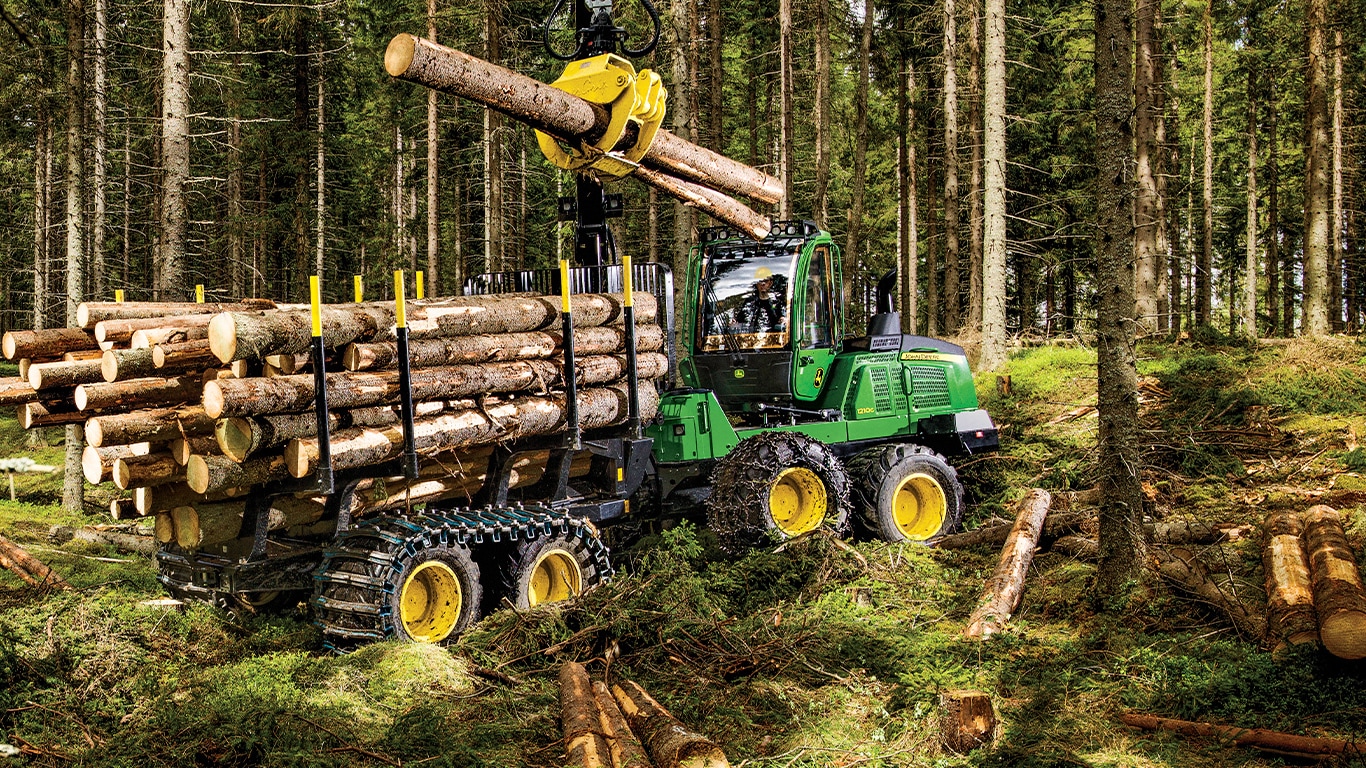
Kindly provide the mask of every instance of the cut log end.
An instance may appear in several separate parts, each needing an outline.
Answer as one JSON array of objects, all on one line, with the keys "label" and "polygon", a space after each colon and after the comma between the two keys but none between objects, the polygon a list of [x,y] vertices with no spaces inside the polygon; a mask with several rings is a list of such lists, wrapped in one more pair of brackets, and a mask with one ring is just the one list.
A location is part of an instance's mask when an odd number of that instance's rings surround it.
[{"label": "cut log end", "polygon": [[17,352],[17,346],[13,331],[5,333],[0,341],[0,348],[6,360],[14,360]]},{"label": "cut log end", "polygon": [[236,417],[225,419],[219,419],[215,432],[219,447],[223,454],[234,461],[241,463],[249,457],[254,446],[252,427],[250,420],[242,417]]},{"label": "cut log end", "polygon": [[205,382],[202,397],[202,404],[208,417],[215,419],[221,418],[225,407],[225,397],[220,383],[216,379]]},{"label": "cut log end", "polygon": [[222,363],[230,363],[235,359],[237,351],[237,341],[235,321],[231,313],[221,313],[210,322],[208,335],[212,352]]},{"label": "cut log end", "polygon": [[189,458],[185,465],[188,486],[197,493],[206,493],[210,482],[210,473],[206,458],[200,454]]},{"label": "cut log end", "polygon": [[1336,657],[1347,660],[1358,660],[1366,658],[1366,613],[1351,611],[1344,611],[1328,617],[1320,623],[1320,636],[1326,650]]},{"label": "cut log end", "polygon": [[407,71],[413,60],[415,51],[415,39],[412,35],[405,33],[400,33],[393,38],[386,49],[384,60],[385,69],[391,77],[399,77]]}]

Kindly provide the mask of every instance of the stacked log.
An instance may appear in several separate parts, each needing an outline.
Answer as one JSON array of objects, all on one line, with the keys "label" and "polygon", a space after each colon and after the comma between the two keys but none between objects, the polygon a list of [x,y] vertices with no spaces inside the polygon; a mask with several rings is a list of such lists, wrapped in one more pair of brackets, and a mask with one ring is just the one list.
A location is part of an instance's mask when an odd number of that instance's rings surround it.
[{"label": "stacked log", "polygon": [[[0,349],[9,360],[23,361],[23,377],[0,380],[0,404],[16,407],[25,428],[82,423],[87,444],[82,467],[90,484],[111,484],[128,495],[111,502],[111,515],[119,519],[155,516],[158,540],[188,549],[225,546],[248,534],[247,499],[266,502],[269,528],[299,534],[328,524],[321,499],[297,499],[287,491],[320,469],[308,307],[253,300],[224,304],[166,303],[86,303],[78,311],[79,328],[5,333]],[[377,477],[364,482],[349,511],[352,517],[438,500],[471,500],[485,483],[492,445],[566,429],[560,298],[518,294],[441,298],[408,303],[415,438],[422,465],[418,478]],[[333,469],[364,471],[398,458],[404,451],[393,305],[376,302],[325,306],[322,311]],[[574,296],[577,403],[581,428],[589,430],[625,422],[628,396],[622,297],[614,293]],[[667,375],[666,341],[652,294],[635,294],[641,416],[653,416],[658,398],[650,381]],[[522,453],[512,459],[510,487],[525,487],[541,479],[548,453]],[[580,477],[590,468],[585,455],[570,471]]]}]

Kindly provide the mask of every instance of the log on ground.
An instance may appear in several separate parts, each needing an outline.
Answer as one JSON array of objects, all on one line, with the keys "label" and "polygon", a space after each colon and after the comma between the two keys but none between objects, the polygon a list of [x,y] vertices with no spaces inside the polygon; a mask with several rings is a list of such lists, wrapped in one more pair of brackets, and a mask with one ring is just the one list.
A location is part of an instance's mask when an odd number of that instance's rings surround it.
[{"label": "log on ground", "polygon": [[970,619],[964,634],[968,639],[985,639],[1002,630],[1019,603],[1023,593],[1025,579],[1051,503],[1051,494],[1041,489],[1034,489],[1021,500],[1015,524],[1004,545],[1000,559]]},{"label": "log on ground", "polygon": [[31,575],[38,585],[48,586],[65,590],[71,589],[71,585],[58,574],[41,561],[13,542],[0,534],[0,554],[11,562]]},{"label": "log on ground", "polygon": [[207,416],[202,406],[183,406],[185,407],[134,411],[130,413],[92,417],[86,421],[85,436],[87,443],[96,446],[149,442],[165,442],[181,437],[211,434],[216,420]]},{"label": "log on ground", "polygon": [[1303,524],[1298,514],[1286,511],[1277,511],[1268,515],[1264,524],[1265,543],[1263,551],[1263,562],[1268,608],[1268,642],[1277,649],[1287,645],[1317,642],[1319,638],[1308,559],[1303,542]]},{"label": "log on ground", "polygon": [[1192,551],[1181,548],[1174,548],[1169,550],[1153,549],[1152,554],[1157,563],[1159,573],[1182,591],[1219,610],[1246,641],[1259,642],[1264,638],[1266,630],[1266,619],[1254,611],[1215,582],[1208,570]]},{"label": "log on ground", "polygon": [[567,662],[559,671],[560,699],[563,741],[567,755],[567,765],[584,768],[614,768],[607,737],[603,731],[601,718],[588,674],[582,665],[575,662]]},{"label": "log on ground", "polygon": [[730,764],[718,745],[701,735],[689,730],[637,684],[631,681],[624,681],[612,687],[613,695],[634,732],[640,739],[659,768],[729,768]]},{"label": "log on ground", "polygon": [[1325,649],[1337,657],[1350,660],[1366,658],[1366,595],[1353,551],[1347,541],[1338,512],[1329,507],[1320,505],[1311,508],[1304,514],[1304,540],[1312,579],[1314,607],[1318,618],[1319,635]]},{"label": "log on ground", "polygon": [[14,361],[22,358],[37,359],[57,359],[67,352],[98,349],[98,343],[94,336],[87,330],[67,328],[56,328],[39,330],[18,330],[6,332],[0,340],[0,348],[3,352],[5,359]]},{"label": "log on ground", "polygon": [[1245,746],[1282,755],[1313,759],[1342,755],[1349,756],[1360,756],[1366,753],[1360,745],[1350,741],[1340,739],[1311,737],[1262,729],[1248,729],[1230,726],[1160,717],[1152,715],[1129,713],[1121,716],[1121,720],[1127,725],[1146,730],[1164,730],[1184,736],[1216,741],[1229,741],[1238,746]]},{"label": "log on ground", "polygon": [[605,683],[596,680],[593,684],[593,693],[598,706],[603,731],[607,738],[614,768],[654,768],[646,750],[631,730],[627,721]]},{"label": "log on ground", "polygon": [[[1014,522],[989,525],[974,530],[942,537],[933,543],[936,548],[951,549],[982,547],[999,547],[1003,545],[1014,527]],[[1096,530],[1096,518],[1086,513],[1070,512],[1058,514],[1050,514],[1045,520],[1041,536],[1041,544],[1070,534],[1084,533],[1094,534]]]}]

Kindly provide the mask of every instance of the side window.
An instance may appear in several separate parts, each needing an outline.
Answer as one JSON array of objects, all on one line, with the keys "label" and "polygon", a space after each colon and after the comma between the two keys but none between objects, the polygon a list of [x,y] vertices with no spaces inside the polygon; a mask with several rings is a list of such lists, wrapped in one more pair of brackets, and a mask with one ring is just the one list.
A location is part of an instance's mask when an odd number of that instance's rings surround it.
[{"label": "side window", "polygon": [[833,323],[829,249],[823,246],[816,249],[812,254],[806,287],[803,319],[802,348],[827,348],[831,346],[832,328]]}]

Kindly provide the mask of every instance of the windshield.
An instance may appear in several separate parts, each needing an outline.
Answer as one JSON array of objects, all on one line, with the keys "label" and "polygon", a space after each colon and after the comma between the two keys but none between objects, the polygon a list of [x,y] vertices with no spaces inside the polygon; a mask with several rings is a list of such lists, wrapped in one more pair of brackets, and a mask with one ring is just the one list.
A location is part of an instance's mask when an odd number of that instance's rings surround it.
[{"label": "windshield", "polygon": [[700,279],[698,351],[739,351],[784,348],[789,342],[789,321],[792,278],[800,251],[801,240],[784,240],[769,244],[736,246],[718,245],[705,248]]}]

